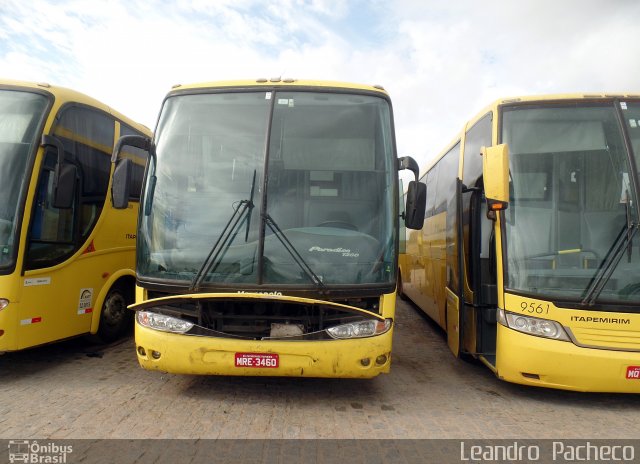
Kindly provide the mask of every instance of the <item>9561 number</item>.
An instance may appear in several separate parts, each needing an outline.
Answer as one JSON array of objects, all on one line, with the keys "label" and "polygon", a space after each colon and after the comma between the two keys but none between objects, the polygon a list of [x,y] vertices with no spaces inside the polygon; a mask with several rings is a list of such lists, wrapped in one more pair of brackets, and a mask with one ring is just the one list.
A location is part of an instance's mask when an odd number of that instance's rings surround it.
[{"label": "9561 number", "polygon": [[550,303],[541,303],[526,301],[521,301],[520,306],[523,313],[543,315],[549,313]]}]

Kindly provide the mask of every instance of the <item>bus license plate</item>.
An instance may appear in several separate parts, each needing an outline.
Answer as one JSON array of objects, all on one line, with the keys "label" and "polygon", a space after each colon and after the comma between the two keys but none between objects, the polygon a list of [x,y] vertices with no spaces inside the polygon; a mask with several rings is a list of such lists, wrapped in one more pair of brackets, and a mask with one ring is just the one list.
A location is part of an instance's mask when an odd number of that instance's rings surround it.
[{"label": "bus license plate", "polygon": [[640,379],[640,366],[628,366],[626,375],[626,379]]},{"label": "bus license plate", "polygon": [[235,353],[235,367],[267,368],[279,368],[279,355],[272,353]]}]

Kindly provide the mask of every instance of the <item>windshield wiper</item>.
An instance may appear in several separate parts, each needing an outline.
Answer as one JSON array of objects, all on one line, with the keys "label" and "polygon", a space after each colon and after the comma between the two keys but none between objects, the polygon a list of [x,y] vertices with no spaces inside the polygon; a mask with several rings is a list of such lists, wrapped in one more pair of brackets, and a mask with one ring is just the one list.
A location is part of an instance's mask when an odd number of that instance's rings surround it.
[{"label": "windshield wiper", "polygon": [[626,194],[625,208],[626,212],[627,234],[627,251],[628,261],[630,264],[631,260],[633,247],[633,244],[632,240],[638,225],[636,223],[636,229],[632,231],[633,226],[631,218],[630,199],[629,191],[627,189]]},{"label": "windshield wiper", "polygon": [[621,259],[624,255],[626,250],[629,262],[631,261],[632,251],[632,241],[634,236],[640,227],[640,225],[632,222],[629,200],[629,195],[627,191],[627,200],[625,203],[626,215],[626,222],[607,253],[604,260],[598,271],[591,281],[589,286],[582,301],[582,305],[593,305],[595,301],[598,297],[611,277]]},{"label": "windshield wiper", "polygon": [[256,171],[254,170],[253,178],[250,193],[250,198],[247,200],[241,200],[233,212],[218,239],[215,243],[198,271],[195,275],[189,287],[190,292],[198,291],[200,285],[209,271],[217,266],[228,244],[231,244],[238,233],[239,226],[248,210],[249,216],[247,219],[247,227],[245,235],[245,242],[248,238],[251,212],[254,206],[253,199],[256,175]]},{"label": "windshield wiper", "polygon": [[272,231],[287,251],[292,257],[294,261],[305,273],[314,284],[321,289],[326,288],[321,279],[312,269],[297,250],[277,224],[269,214],[265,214],[263,218],[265,223]]}]

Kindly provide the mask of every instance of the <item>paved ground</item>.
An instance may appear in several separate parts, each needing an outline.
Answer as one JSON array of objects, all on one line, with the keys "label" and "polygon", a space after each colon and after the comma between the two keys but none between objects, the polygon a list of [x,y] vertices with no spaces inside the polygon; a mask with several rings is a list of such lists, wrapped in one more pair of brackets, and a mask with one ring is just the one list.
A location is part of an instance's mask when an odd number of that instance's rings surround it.
[{"label": "paved ground", "polygon": [[501,382],[485,367],[456,360],[449,354],[442,332],[418,314],[411,305],[400,303],[391,373],[372,380],[261,378],[237,378],[180,376],[144,371],[138,367],[131,338],[110,346],[93,346],[81,341],[72,341],[0,357],[0,438],[253,438],[534,438],[640,438],[640,395],[586,394],[522,387]]}]

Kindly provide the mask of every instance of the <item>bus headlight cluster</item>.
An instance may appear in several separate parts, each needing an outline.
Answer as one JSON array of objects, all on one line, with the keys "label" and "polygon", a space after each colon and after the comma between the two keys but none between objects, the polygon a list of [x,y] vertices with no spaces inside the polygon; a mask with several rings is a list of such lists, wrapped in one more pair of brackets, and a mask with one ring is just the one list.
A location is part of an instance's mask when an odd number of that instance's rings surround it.
[{"label": "bus headlight cluster", "polygon": [[179,333],[185,333],[191,329],[194,325],[193,323],[173,317],[146,311],[137,311],[137,320],[139,324],[149,328],[166,332]]},{"label": "bus headlight cluster", "polygon": [[369,337],[382,334],[388,331],[391,327],[391,319],[385,319],[384,321],[374,320],[360,321],[331,327],[326,329],[327,333],[334,339],[345,339]]},{"label": "bus headlight cluster", "polygon": [[9,305],[9,301],[8,299],[0,298],[0,310],[2,310],[8,306]]},{"label": "bus headlight cluster", "polygon": [[498,312],[498,322],[507,327],[520,332],[551,339],[566,341],[571,341],[564,329],[562,325],[555,321],[516,314],[499,309]]}]

